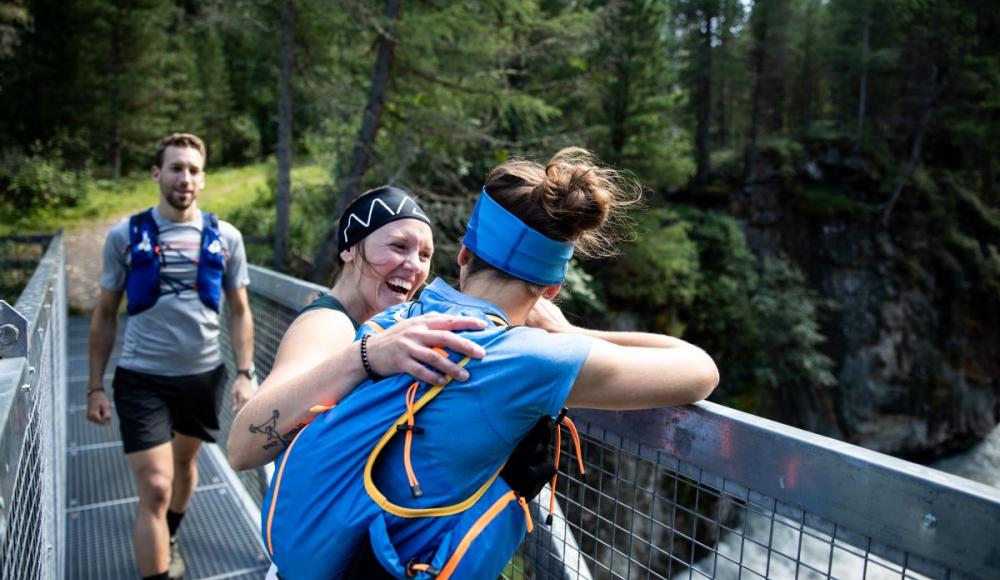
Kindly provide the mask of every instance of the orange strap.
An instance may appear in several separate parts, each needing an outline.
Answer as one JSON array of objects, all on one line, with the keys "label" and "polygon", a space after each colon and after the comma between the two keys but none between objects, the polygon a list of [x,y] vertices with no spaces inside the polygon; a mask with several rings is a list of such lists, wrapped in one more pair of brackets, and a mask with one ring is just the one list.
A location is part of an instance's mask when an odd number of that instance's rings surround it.
[{"label": "orange strap", "polygon": [[584,475],[586,472],[582,457],[581,445],[578,432],[572,420],[567,416],[563,418],[563,423],[566,425],[570,432],[574,443],[580,475]]},{"label": "orange strap", "polygon": [[586,472],[582,458],[581,445],[578,432],[572,420],[567,416],[563,415],[562,419],[556,426],[556,444],[555,457],[554,461],[557,471],[553,476],[551,483],[551,489],[549,505],[549,513],[545,523],[551,524],[555,506],[555,500],[556,484],[558,476],[559,461],[561,454],[561,435],[562,427],[564,423],[569,430],[574,444],[580,474],[584,475]]},{"label": "orange strap", "polygon": [[423,495],[412,466],[411,458],[412,438],[415,427],[414,411],[413,409],[415,402],[417,389],[420,381],[416,381],[411,384],[406,393],[406,404],[407,408],[406,419],[406,423],[407,427],[404,442],[404,465],[411,490],[414,497],[419,497]]},{"label": "orange strap", "polygon": [[533,529],[526,504],[512,489],[498,499],[494,503],[473,525],[466,534],[437,577],[440,580],[447,580],[452,575],[472,543],[482,532],[511,501],[519,500],[528,518],[527,523],[529,532]]}]

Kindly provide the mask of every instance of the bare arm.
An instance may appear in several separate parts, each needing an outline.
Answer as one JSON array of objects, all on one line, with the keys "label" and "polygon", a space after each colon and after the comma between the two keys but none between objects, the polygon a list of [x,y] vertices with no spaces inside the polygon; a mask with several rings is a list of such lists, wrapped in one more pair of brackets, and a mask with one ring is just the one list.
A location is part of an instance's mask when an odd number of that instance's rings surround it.
[{"label": "bare arm", "polygon": [[550,301],[545,299],[539,299],[529,314],[525,323],[528,326],[542,329],[552,333],[568,333],[581,334],[601,339],[616,345],[655,348],[665,348],[688,347],[692,345],[682,340],[665,335],[640,332],[619,332],[588,329],[572,325],[565,317],[560,308]]},{"label": "bare arm", "polygon": [[[354,340],[355,332],[348,318],[339,311],[321,309],[308,312],[297,319],[283,336],[272,370],[258,391],[236,417],[228,441],[228,456],[233,469],[249,469],[274,460],[299,430],[316,416],[310,409],[317,405],[333,405],[368,377],[361,362],[359,346]],[[427,315],[404,321],[368,340],[369,358],[375,372],[386,376],[402,372],[429,382],[440,381],[440,373],[453,375],[458,380],[465,380],[468,375],[466,371],[431,350],[432,345],[447,348],[478,358],[484,356],[481,347],[448,331],[482,328],[483,322],[472,319],[438,315]],[[437,372],[427,369],[424,364],[431,365]]]},{"label": "bare arm", "polygon": [[559,308],[547,300],[538,300],[525,324],[553,332],[562,332],[584,334],[595,338],[591,351],[574,385],[567,402],[567,406],[624,410],[653,408],[691,403],[706,398],[718,384],[719,378],[716,365],[709,355],[699,348],[678,338],[653,333],[597,331],[573,326],[565,318]]},{"label": "bare arm", "polygon": [[[254,333],[252,314],[248,300],[247,291],[245,287],[226,289],[226,298],[229,310],[229,321],[230,337],[235,357],[237,369],[249,369],[253,363]],[[241,375],[234,380],[232,388],[231,402],[233,411],[237,411],[244,406],[253,394],[251,381],[248,377]]]},{"label": "bare arm", "polygon": [[123,295],[123,291],[115,291],[102,288],[99,295],[97,305],[91,319],[88,349],[88,373],[87,419],[100,425],[110,424],[110,404],[106,394],[103,390],[103,377],[116,338],[118,309]]},{"label": "bare arm", "polygon": [[710,356],[698,347],[687,343],[666,348],[623,346],[595,338],[588,357],[575,382],[567,402],[567,406],[621,410],[643,409],[687,404],[704,399],[714,390],[719,380],[718,370]]}]

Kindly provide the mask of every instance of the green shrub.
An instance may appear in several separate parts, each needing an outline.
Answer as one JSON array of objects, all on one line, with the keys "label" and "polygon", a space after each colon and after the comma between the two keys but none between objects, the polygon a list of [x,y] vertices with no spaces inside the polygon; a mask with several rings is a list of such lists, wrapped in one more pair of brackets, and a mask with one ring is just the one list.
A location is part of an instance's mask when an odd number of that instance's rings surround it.
[{"label": "green shrub", "polygon": [[[334,199],[330,192],[331,185],[325,181],[315,182],[308,179],[295,179],[293,174],[291,197],[292,201],[289,222],[289,273],[300,276],[305,275],[310,260],[325,232],[333,211]],[[239,205],[221,215],[239,229],[245,237],[271,238],[275,232],[277,177],[276,163],[272,157],[267,166],[266,185],[257,189],[252,203]],[[248,259],[252,263],[271,266],[273,255],[273,244],[247,244]]]},{"label": "green shrub", "polygon": [[685,224],[689,239],[696,247],[698,276],[693,300],[679,311],[679,317],[686,326],[685,338],[706,349],[716,359],[723,380],[712,399],[743,410],[761,412],[775,390],[833,384],[832,361],[819,349],[825,341],[817,320],[817,297],[807,286],[804,276],[788,261],[779,257],[769,257],[759,260],[750,252],[740,225],[729,215],[682,206],[677,212]]},{"label": "green shrub", "polygon": [[609,293],[622,307],[653,316],[654,326],[662,330],[678,330],[677,319],[669,311],[688,307],[696,296],[699,273],[697,245],[688,237],[688,224],[682,220],[677,212],[669,209],[657,208],[640,213],[635,218],[635,228],[639,241],[625,246],[621,255],[613,267],[613,272],[616,283],[608,286]]},{"label": "green shrub", "polygon": [[27,155],[17,152],[7,152],[0,159],[0,211],[4,214],[5,220],[22,221],[42,210],[77,206],[85,200],[90,179],[89,171],[68,169],[61,152],[57,147],[36,143]]}]

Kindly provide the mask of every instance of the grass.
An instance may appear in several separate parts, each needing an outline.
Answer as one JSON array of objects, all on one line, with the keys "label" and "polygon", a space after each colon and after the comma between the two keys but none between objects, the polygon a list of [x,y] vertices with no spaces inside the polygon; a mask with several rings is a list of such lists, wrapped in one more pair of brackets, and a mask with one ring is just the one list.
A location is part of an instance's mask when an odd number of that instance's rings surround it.
[{"label": "grass", "polygon": [[[38,232],[53,232],[61,228],[69,229],[108,219],[125,216],[156,204],[158,200],[156,186],[147,175],[135,175],[116,181],[96,181],[91,184],[84,202],[74,207],[42,210],[29,218],[13,223],[0,224],[0,236]],[[199,195],[199,208],[224,216],[237,207],[251,203],[255,200],[258,190],[267,187],[269,168],[266,162],[242,167],[208,170],[206,188]],[[328,180],[328,172],[324,167],[317,165],[306,165],[292,169],[293,182],[317,184]]]}]

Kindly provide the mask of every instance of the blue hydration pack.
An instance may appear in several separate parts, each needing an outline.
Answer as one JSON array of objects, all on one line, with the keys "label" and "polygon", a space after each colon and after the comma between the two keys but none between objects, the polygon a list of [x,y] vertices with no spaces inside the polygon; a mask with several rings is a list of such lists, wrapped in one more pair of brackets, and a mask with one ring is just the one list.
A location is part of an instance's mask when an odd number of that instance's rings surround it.
[{"label": "blue hydration pack", "polygon": [[[358,335],[370,334],[411,316],[431,311],[486,319],[486,329],[462,334],[486,350],[482,360],[461,359],[457,354],[439,351],[470,371],[469,381],[430,385],[403,374],[361,384],[334,406],[314,408],[319,415],[300,431],[278,459],[274,475],[262,505],[262,538],[282,577],[291,580],[374,576],[379,573],[402,579],[497,578],[532,526],[525,497],[500,475],[512,450],[552,408],[561,406],[589,350],[589,339],[574,337],[551,338],[541,330],[509,327],[503,318],[481,308],[449,301],[459,294],[439,280],[424,290],[419,301],[391,308],[363,325]],[[381,570],[359,571],[354,558],[361,552],[371,552]]]},{"label": "blue hydration pack", "polygon": [[[130,263],[126,281],[127,309],[129,316],[140,313],[154,306],[161,295],[160,276],[162,257],[158,237],[159,231],[151,208],[130,217],[129,225],[130,253]],[[220,309],[225,260],[217,215],[202,211],[203,223],[195,288],[202,302],[209,308],[218,313]]]}]

